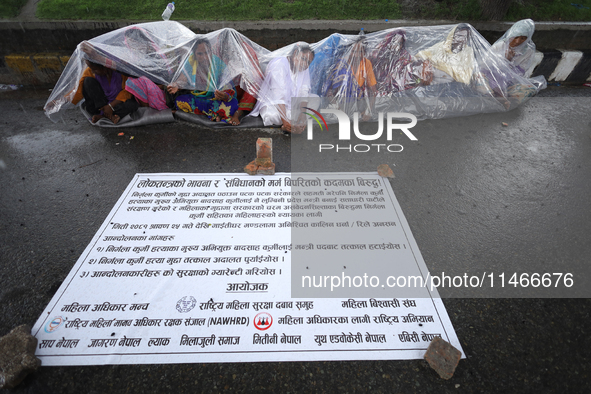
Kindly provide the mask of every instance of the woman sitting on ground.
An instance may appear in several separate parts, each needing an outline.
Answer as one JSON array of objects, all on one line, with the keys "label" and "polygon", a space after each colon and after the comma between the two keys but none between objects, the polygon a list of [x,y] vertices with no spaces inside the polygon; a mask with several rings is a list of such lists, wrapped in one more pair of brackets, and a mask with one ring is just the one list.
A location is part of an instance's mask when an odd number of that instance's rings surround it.
[{"label": "woman sitting on ground", "polygon": [[416,56],[417,58],[428,62],[428,65],[432,68],[433,76],[432,84],[458,82],[469,86],[473,81],[477,67],[473,49],[469,44],[470,36],[470,27],[466,24],[459,24],[452,28],[444,41],[440,42],[425,50],[419,52]]},{"label": "woman sitting on ground", "polygon": [[[184,64],[181,76],[177,81],[167,87],[167,92],[172,95],[175,107],[184,112],[207,116],[210,120],[228,122],[230,118],[238,108],[238,103],[235,90],[229,83],[220,88],[221,77],[225,68],[223,61],[213,53],[210,42],[203,38],[196,41],[193,52]],[[195,87],[192,91],[180,90],[180,87]]]},{"label": "woman sitting on ground", "polygon": [[314,45],[315,56],[309,67],[309,71],[312,85],[311,86],[311,93],[319,95],[323,95],[323,87],[330,69],[335,62],[335,57],[337,53],[340,43],[343,37],[340,33],[333,33],[327,38]]},{"label": "woman sitting on ground", "polygon": [[372,60],[374,71],[378,86],[378,94],[382,96],[388,96],[394,93],[430,84],[433,74],[428,69],[426,61],[417,60],[413,58],[406,48],[406,35],[404,30],[400,29],[396,29],[388,34],[385,38],[378,46],[372,56]]},{"label": "woman sitting on ground", "polygon": [[[159,110],[167,109],[164,90],[165,86],[156,84],[148,78],[144,76],[138,78],[123,76],[126,77],[124,87],[126,91],[132,94],[140,107],[150,107]],[[124,67],[129,68],[129,63],[124,63],[119,59],[115,61],[109,57],[104,55],[86,41],[81,43],[81,49],[89,58],[98,63],[106,64],[113,69]],[[124,41],[127,45],[132,45],[130,39],[141,30],[135,29],[127,29]],[[141,56],[135,53],[136,64],[139,63]],[[139,41],[142,43],[149,44],[149,42]],[[129,53],[133,53],[130,49]]]},{"label": "woman sitting on ground", "polygon": [[232,125],[240,125],[241,119],[253,110],[260,87],[264,78],[260,65],[258,56],[252,42],[234,30],[232,29],[224,29],[220,33],[214,46],[215,52],[226,66],[224,73],[226,78],[232,78],[232,85],[236,91],[236,97],[238,101],[238,108],[227,122]]},{"label": "woman sitting on ground", "polygon": [[[441,96],[465,98],[467,97],[492,96],[508,110],[511,104],[507,97],[505,89],[496,83],[497,79],[488,72],[491,68],[486,65],[495,59],[481,59],[480,65],[476,59],[474,50],[470,45],[472,29],[468,24],[461,23],[452,28],[443,42],[438,43],[427,49],[417,53],[416,57],[428,62],[428,67],[432,68],[433,78],[431,85],[436,91],[441,92]],[[477,53],[482,57],[482,50]]]},{"label": "woman sitting on ground", "polygon": [[354,104],[357,104],[357,111],[362,112],[362,116],[364,121],[371,119],[371,115],[375,112],[375,100],[377,93],[377,82],[374,74],[372,62],[366,57],[365,40],[365,36],[360,36],[351,43],[347,45],[340,47],[337,55],[335,64],[332,66],[323,88],[324,96],[329,97],[334,97],[333,102],[337,104],[340,108],[349,114],[353,109]]},{"label": "woman sitting on ground", "polygon": [[102,118],[107,118],[117,125],[120,119],[138,109],[138,104],[130,93],[125,90],[125,85],[127,77],[117,71],[86,60],[87,67],[81,78],[76,92],[71,103],[75,105],[84,98],[83,108],[92,116],[91,121],[95,123]]},{"label": "woman sitting on ground", "polygon": [[532,37],[535,30],[535,25],[532,19],[525,19],[517,22],[498,40],[493,44],[492,49],[496,54],[506,59],[512,66],[515,72],[520,75],[524,76],[531,66],[533,61],[536,47],[532,40]]},{"label": "woman sitting on ground", "polygon": [[[302,110],[307,107],[317,108],[318,103],[309,103],[308,100],[313,97],[317,100],[317,95],[310,93],[310,76],[308,68],[314,57],[314,52],[307,43],[299,42],[294,45],[289,56],[277,57],[270,61],[265,72],[265,77],[260,89],[256,104],[249,116],[256,116],[260,115],[265,126],[281,125],[283,131],[297,134],[303,132],[306,124],[306,116]],[[293,98],[298,112],[294,114],[295,124],[292,124],[292,102]]]},{"label": "woman sitting on ground", "polygon": [[503,95],[518,104],[527,98],[536,94],[539,89],[545,87],[545,79],[541,77],[528,80],[526,74],[530,69],[534,59],[535,45],[531,39],[535,29],[534,23],[530,18],[516,23],[492,46],[492,52],[497,56],[483,63],[488,67],[482,67],[482,73],[486,78],[491,89],[498,95]]}]

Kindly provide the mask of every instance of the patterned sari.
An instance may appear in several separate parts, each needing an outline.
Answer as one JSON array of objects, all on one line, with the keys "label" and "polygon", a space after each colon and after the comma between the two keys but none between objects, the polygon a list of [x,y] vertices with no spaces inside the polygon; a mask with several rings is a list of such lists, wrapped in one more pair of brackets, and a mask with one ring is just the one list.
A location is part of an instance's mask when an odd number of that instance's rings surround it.
[{"label": "patterned sari", "polygon": [[[184,112],[207,116],[211,120],[219,120],[227,123],[229,119],[238,108],[238,103],[236,91],[230,83],[224,86],[219,86],[220,78],[226,66],[219,57],[215,55],[211,55],[211,59],[206,76],[201,73],[197,62],[191,54],[183,69],[183,73],[190,83],[197,88],[190,93],[181,95],[175,98],[175,104],[176,108]],[[216,100],[214,94],[216,89],[228,94],[230,98],[228,101]]]},{"label": "patterned sari", "polygon": [[147,78],[143,76],[139,78],[127,78],[125,89],[136,97],[137,100],[148,104],[148,106],[157,110],[163,110],[167,108],[164,91],[161,89],[154,83]]},{"label": "patterned sari", "polygon": [[341,58],[332,68],[324,85],[323,92],[325,96],[331,90],[336,97],[357,98],[362,98],[367,96],[366,91],[369,86],[373,86],[377,84],[371,61],[365,57],[358,65],[350,65],[346,59]]},{"label": "patterned sari", "polygon": [[413,59],[405,46],[406,40],[405,33],[402,29],[397,29],[387,35],[383,42],[379,45],[372,57],[373,61],[375,77],[378,82],[378,93],[385,95],[414,88],[422,85],[421,70],[422,72],[423,62]]}]

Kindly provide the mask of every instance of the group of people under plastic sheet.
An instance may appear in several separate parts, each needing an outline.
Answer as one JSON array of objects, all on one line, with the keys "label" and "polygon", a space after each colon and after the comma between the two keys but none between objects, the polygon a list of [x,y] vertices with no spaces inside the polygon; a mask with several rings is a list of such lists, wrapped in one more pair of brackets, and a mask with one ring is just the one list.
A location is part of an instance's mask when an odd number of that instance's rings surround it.
[{"label": "group of people under plastic sheet", "polygon": [[[508,110],[545,87],[544,77],[528,78],[536,49],[532,37],[535,28],[532,19],[518,21],[492,46],[469,24],[392,29],[370,34],[348,35],[334,34],[315,44],[298,43],[270,52],[234,30],[227,28],[199,37],[177,22],[156,22],[130,26],[81,43],[72,57],[45,106],[46,114],[53,120],[60,109],[81,103],[92,123],[106,117],[116,124],[139,107],[186,112],[205,116],[212,121],[238,125],[243,116],[260,116],[265,126],[276,125],[289,132],[303,131],[306,109],[330,108],[339,109],[350,115],[357,111],[363,121],[377,120],[378,111],[409,112],[420,118],[434,118]],[[292,112],[292,105],[296,105],[298,110]]]}]

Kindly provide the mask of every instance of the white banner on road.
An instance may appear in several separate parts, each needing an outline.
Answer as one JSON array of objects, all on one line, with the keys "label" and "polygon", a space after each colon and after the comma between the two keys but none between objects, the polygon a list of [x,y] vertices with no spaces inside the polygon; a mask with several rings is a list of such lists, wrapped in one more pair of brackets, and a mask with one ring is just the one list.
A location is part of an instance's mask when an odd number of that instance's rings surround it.
[{"label": "white banner on road", "polygon": [[[44,365],[71,365],[157,363],[411,359],[422,358],[431,340],[437,335],[462,350],[445,309],[436,291],[426,287],[411,297],[367,298],[291,298],[291,251],[311,246],[292,244],[292,176],[288,173],[271,176],[251,176],[240,174],[162,174],[136,175],[33,328],[33,333],[38,339],[37,355]],[[359,193],[359,188],[371,185],[374,193],[379,194],[384,218],[391,214],[400,220],[394,224],[401,232],[382,230],[381,250],[391,249],[404,258],[395,262],[406,274],[426,277],[428,272],[389,183],[375,173],[321,174],[306,174],[321,183],[326,177],[345,194]],[[348,210],[347,221],[367,222],[368,213],[362,203],[359,209]],[[358,181],[334,183],[339,176]],[[401,245],[409,250],[408,255],[396,250]],[[330,250],[322,250],[323,255],[330,259]]]}]

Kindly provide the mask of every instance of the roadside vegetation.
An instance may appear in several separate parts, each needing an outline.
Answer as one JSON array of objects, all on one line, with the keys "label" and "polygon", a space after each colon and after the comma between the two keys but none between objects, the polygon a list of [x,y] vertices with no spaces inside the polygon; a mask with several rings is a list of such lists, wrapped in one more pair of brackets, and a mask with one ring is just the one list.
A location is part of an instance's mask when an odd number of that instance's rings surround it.
[{"label": "roadside vegetation", "polygon": [[[201,0],[197,1],[187,0],[175,0],[175,9],[170,20],[223,20],[227,21],[244,20],[350,19],[395,19],[401,17],[400,8],[396,1],[388,0],[372,0],[362,1],[340,0]],[[110,0],[104,0],[99,2],[94,0],[44,0],[38,4],[37,16],[41,18],[62,19],[84,19],[107,20],[120,19],[143,20],[161,20],[161,15],[167,5],[168,0],[128,0],[124,1]]]},{"label": "roadside vegetation", "polygon": [[[248,20],[354,19],[437,19],[470,21],[483,20],[480,0],[234,0],[175,0],[176,9],[171,18],[173,20],[216,20],[225,21]],[[42,0],[37,7],[37,17],[44,19],[109,20],[125,19],[134,20],[161,20],[161,14],[169,0],[103,0],[99,2],[95,0]],[[530,17],[536,21],[591,21],[591,0],[508,0],[511,4],[503,20],[514,21]],[[0,17],[11,17],[27,0],[2,0],[0,7]]]},{"label": "roadside vegetation", "polygon": [[[528,18],[538,21],[591,21],[591,0],[513,0],[504,17],[503,21],[515,21]],[[480,0],[398,0],[403,3],[401,7],[403,19],[438,19],[472,21],[483,20]]]},{"label": "roadside vegetation", "polygon": [[27,0],[0,0],[0,19],[6,19],[16,17],[19,13],[22,7],[26,4]]},{"label": "roadside vegetation", "polygon": [[518,20],[526,18],[530,18],[539,21],[591,21],[591,0],[561,0],[555,1],[549,0],[539,1],[525,0],[522,2],[514,2],[508,11],[506,16],[508,20]]}]

